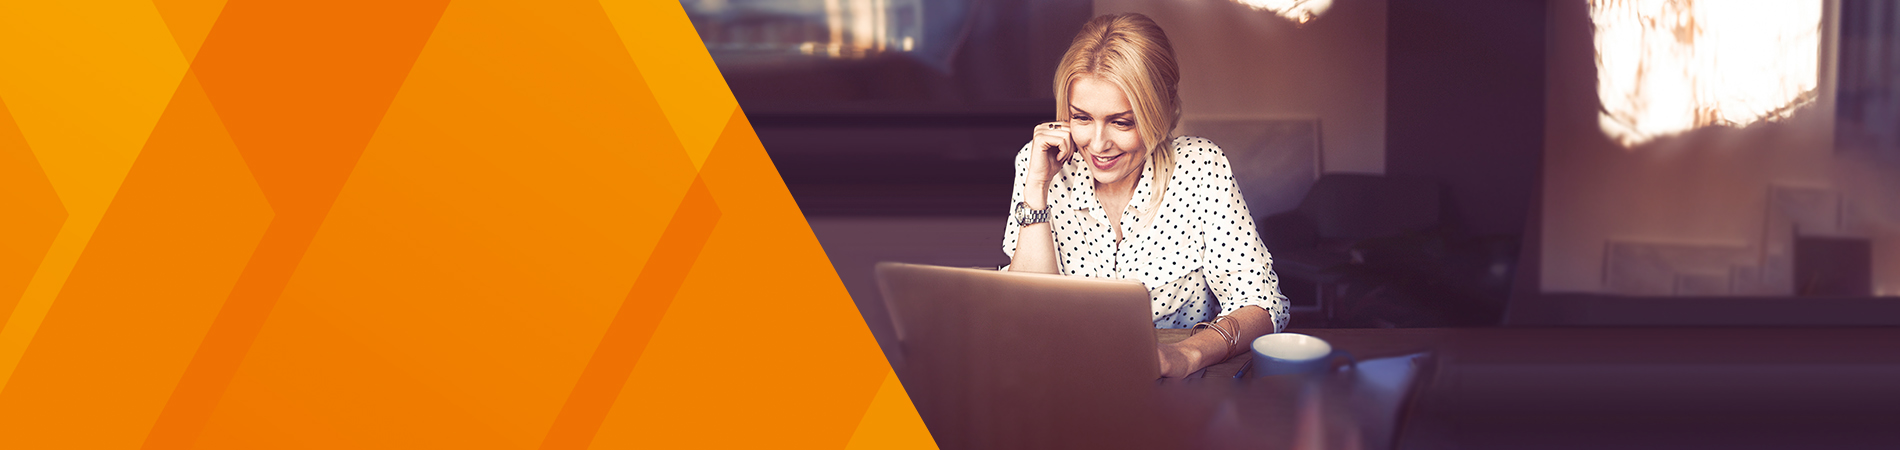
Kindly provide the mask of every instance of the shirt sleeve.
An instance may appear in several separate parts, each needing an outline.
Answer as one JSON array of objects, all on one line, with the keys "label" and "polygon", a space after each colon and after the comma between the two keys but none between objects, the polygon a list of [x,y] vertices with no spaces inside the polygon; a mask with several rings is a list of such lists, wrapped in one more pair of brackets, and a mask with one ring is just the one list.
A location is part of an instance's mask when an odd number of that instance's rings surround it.
[{"label": "shirt sleeve", "polygon": [[[1002,248],[1005,254],[1012,259],[1018,242],[1019,228],[1014,222],[1014,209],[1016,204],[1023,201],[1023,188],[1029,162],[1031,142],[1023,146],[1016,157],[1014,165],[1015,169],[1011,191],[1011,197],[1004,216],[1005,230]],[[1010,266],[1006,264],[998,269],[1007,271]]]},{"label": "shirt sleeve", "polygon": [[1200,205],[1204,207],[1202,225],[1206,251],[1203,262],[1209,287],[1219,302],[1221,315],[1230,314],[1245,306],[1257,306],[1271,313],[1274,333],[1284,330],[1288,319],[1288,299],[1280,292],[1277,275],[1273,272],[1271,258],[1256,230],[1254,222],[1234,179],[1229,162],[1218,149],[1214,149],[1206,166],[1205,183]]}]

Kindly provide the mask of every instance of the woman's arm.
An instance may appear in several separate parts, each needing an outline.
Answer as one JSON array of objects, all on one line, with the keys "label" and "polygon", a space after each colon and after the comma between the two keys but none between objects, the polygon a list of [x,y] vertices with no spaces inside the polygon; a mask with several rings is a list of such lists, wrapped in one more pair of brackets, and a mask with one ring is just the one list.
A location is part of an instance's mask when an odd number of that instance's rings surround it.
[{"label": "woman's arm", "polygon": [[[1051,122],[1037,126],[1030,146],[1027,164],[1017,182],[1018,199],[1030,210],[1045,210],[1049,207],[1047,193],[1054,174],[1074,151],[1067,126],[1059,122]],[[1021,226],[1014,231],[1016,240],[1009,267],[1010,271],[1059,274],[1053,233],[1050,222],[1043,222]]]},{"label": "woman's arm", "polygon": [[[1016,250],[1011,259],[1009,270],[1017,272],[1044,273],[1054,274],[1059,272],[1054,246],[1053,235],[1049,223],[1045,222],[1020,227]],[[1030,208],[1037,209],[1037,203],[1029,203]]]},{"label": "woman's arm", "polygon": [[1277,276],[1272,273],[1271,258],[1257,233],[1249,211],[1233,178],[1229,163],[1216,147],[1204,143],[1209,151],[1199,154],[1190,167],[1206,172],[1194,177],[1211,181],[1194,194],[1203,199],[1198,203],[1204,242],[1203,269],[1210,290],[1226,314],[1224,320],[1216,320],[1215,325],[1237,336],[1235,345],[1230,346],[1217,331],[1204,330],[1173,346],[1160,349],[1164,376],[1183,376],[1238,354],[1246,353],[1254,338],[1278,331],[1285,326],[1287,299],[1279,292]]},{"label": "woman's arm", "polygon": [[1206,367],[1247,352],[1253,340],[1260,336],[1274,332],[1275,325],[1268,312],[1260,307],[1242,307],[1215,324],[1225,330],[1238,330],[1237,345],[1230,346],[1220,333],[1213,330],[1199,330],[1185,340],[1173,344],[1163,345],[1158,348],[1161,365],[1162,377],[1182,377]]}]

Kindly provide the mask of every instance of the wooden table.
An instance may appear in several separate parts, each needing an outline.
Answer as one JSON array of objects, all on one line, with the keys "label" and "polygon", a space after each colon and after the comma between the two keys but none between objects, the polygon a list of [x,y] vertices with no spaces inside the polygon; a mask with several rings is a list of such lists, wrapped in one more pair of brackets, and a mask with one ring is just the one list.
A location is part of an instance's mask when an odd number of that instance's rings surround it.
[{"label": "wooden table", "polygon": [[[1434,351],[1436,363],[1417,390],[1398,437],[1398,448],[1518,448],[1541,447],[1596,448],[1890,448],[1900,445],[1900,328],[1626,328],[1318,329],[1287,330],[1317,336],[1363,360],[1427,350]],[[1293,432],[1301,412],[1284,404],[1293,398],[1271,381],[1249,380],[1230,387],[1207,383],[1232,374],[1249,355],[1244,353],[1207,369],[1207,381],[1174,390],[1211,390],[1252,405],[1257,413],[1243,421],[1240,441],[1268,447],[1294,446],[1284,433]],[[1157,330],[1158,340],[1165,344],[1186,338],[1186,330]],[[1177,409],[1187,411],[1211,406],[1191,403]]]},{"label": "wooden table", "polygon": [[[1241,354],[1208,368],[1204,378],[1145,381],[1091,393],[1085,400],[1033,411],[1016,410],[974,415],[975,420],[1002,415],[1044,420],[1055,425],[1027,427],[1018,421],[987,421],[983,426],[1012,433],[1003,448],[1386,448],[1379,436],[1395,436],[1393,447],[1405,449],[1636,448],[1900,448],[1900,328],[1486,328],[1476,329],[1289,329],[1323,339],[1362,361],[1429,350],[1433,355],[1401,410],[1366,408],[1367,391],[1360,371],[1324,377],[1230,378],[1249,355]],[[1157,330],[1157,339],[1164,344],[1186,338],[1186,330]]]},{"label": "wooden table", "polygon": [[[1387,406],[1398,408],[1403,396],[1374,400],[1356,391],[1355,380],[1349,375],[1326,377],[1277,377],[1242,379],[1233,378],[1251,357],[1251,352],[1240,352],[1185,379],[1164,379],[1159,386],[1165,419],[1177,426],[1180,448],[1382,448],[1397,426],[1396,412],[1383,410]],[[1354,348],[1336,347],[1342,350],[1367,352],[1361,357],[1369,359],[1413,353],[1430,349],[1423,345],[1387,345],[1395,330],[1361,330],[1339,335],[1331,330],[1289,330],[1311,335],[1333,334],[1353,343]],[[1192,333],[1186,329],[1156,329],[1158,344],[1171,344],[1185,339]]]}]

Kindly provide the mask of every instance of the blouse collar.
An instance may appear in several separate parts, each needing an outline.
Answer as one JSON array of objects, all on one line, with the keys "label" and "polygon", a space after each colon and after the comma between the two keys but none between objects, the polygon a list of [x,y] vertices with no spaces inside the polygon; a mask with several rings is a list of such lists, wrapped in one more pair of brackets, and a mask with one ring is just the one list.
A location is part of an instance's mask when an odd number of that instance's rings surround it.
[{"label": "blouse collar", "polygon": [[[1078,153],[1065,164],[1059,185],[1064,186],[1049,204],[1053,206],[1058,206],[1064,209],[1087,210],[1100,210],[1104,209],[1095,195],[1094,180],[1092,176],[1092,167],[1085,162],[1085,158]],[[1135,209],[1136,215],[1145,215],[1150,205],[1154,167],[1151,157],[1144,162],[1137,184],[1128,205]]]}]

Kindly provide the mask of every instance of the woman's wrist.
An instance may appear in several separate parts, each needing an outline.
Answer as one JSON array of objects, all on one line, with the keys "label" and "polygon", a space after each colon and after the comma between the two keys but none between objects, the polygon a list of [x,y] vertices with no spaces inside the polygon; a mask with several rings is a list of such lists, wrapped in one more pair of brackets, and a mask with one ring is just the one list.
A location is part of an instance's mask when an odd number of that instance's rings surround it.
[{"label": "woman's wrist", "polygon": [[1187,372],[1191,373],[1206,366],[1203,361],[1204,355],[1200,349],[1190,345],[1183,345],[1176,343],[1176,348],[1183,358],[1188,364],[1188,368]]},{"label": "woman's wrist", "polygon": [[1047,196],[1048,182],[1026,181],[1023,192],[1023,200],[1029,209],[1040,210],[1047,208]]}]

